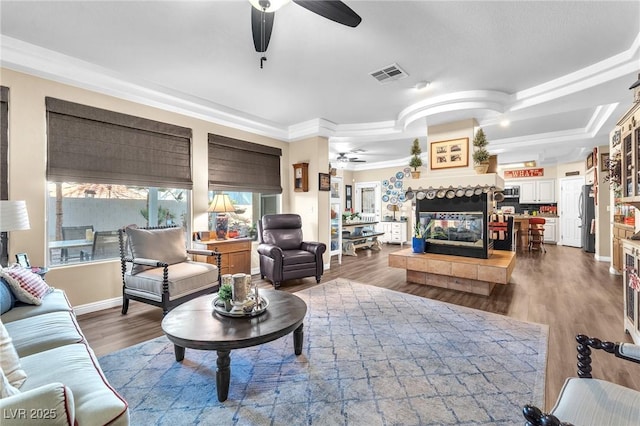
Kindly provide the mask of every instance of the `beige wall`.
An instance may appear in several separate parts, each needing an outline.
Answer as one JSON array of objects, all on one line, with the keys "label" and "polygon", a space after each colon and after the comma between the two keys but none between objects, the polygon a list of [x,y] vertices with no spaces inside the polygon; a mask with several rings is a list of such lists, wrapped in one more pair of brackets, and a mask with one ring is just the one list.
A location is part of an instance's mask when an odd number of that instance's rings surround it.
[{"label": "beige wall", "polygon": [[[289,164],[283,166],[292,177],[293,164],[304,162],[309,163],[309,192],[294,192],[292,185],[289,186],[290,212],[300,214],[303,219],[303,234],[305,240],[323,242],[330,248],[330,208],[329,203],[330,192],[318,191],[319,183],[319,173],[329,173],[328,148],[328,139],[324,137],[314,137],[291,143],[289,151]],[[327,251],[324,256],[324,264],[329,263],[329,255]],[[291,182],[293,177],[288,178]]]},{"label": "beige wall", "polygon": [[[47,195],[46,178],[46,122],[45,97],[49,96],[100,108],[165,122],[193,129],[193,188],[192,195],[193,229],[207,229],[208,184],[207,171],[207,133],[214,133],[283,149],[282,164],[282,210],[289,211],[291,184],[290,173],[289,144],[269,138],[128,101],[5,69],[0,69],[0,84],[10,88],[9,121],[9,198],[14,200],[25,199],[28,207],[31,226],[29,231],[17,231],[11,234],[9,246],[10,258],[17,252],[27,252],[33,265],[44,265],[47,254],[45,212]],[[85,305],[121,296],[120,266],[118,260],[87,265],[76,265],[53,268],[46,276],[49,285],[66,290],[73,305]]]}]

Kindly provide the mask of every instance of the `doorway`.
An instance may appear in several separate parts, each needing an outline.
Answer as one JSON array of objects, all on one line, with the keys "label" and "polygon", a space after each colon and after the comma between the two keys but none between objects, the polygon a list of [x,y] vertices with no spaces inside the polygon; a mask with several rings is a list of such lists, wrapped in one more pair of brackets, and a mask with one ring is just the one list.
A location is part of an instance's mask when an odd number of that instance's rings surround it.
[{"label": "doorway", "polygon": [[566,178],[560,179],[560,201],[559,205],[560,233],[558,244],[573,247],[582,247],[581,232],[582,223],[579,210],[579,201],[582,188],[585,183],[584,177]]},{"label": "doorway", "polygon": [[369,217],[373,217],[373,221],[379,222],[381,218],[381,186],[380,182],[355,182],[355,211],[363,214]]}]

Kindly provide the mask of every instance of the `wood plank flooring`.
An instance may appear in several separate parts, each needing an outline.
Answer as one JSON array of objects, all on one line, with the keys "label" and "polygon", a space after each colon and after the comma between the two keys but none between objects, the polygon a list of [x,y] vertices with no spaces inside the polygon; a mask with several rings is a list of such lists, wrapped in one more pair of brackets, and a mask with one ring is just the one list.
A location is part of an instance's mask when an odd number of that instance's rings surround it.
[{"label": "wood plank flooring", "polygon": [[[580,333],[610,341],[631,342],[630,337],[623,332],[622,276],[609,275],[609,262],[596,262],[592,254],[575,248],[547,245],[547,253],[519,251],[510,285],[498,285],[489,297],[405,282],[405,270],[388,267],[388,254],[401,248],[396,245],[384,245],[381,251],[358,250],[358,257],[343,256],[343,263],[339,266],[336,256],[332,258],[331,269],[325,272],[322,282],[341,277],[364,283],[520,319],[549,325],[549,349],[546,376],[546,409],[552,408],[566,377],[576,377],[576,364],[575,335]],[[79,316],[80,325],[92,347],[99,356],[162,335],[160,324],[162,318],[161,309],[137,302],[131,302],[127,316],[121,315],[119,307]],[[604,353],[594,353],[593,377],[612,381],[640,391],[640,365],[622,361]],[[314,278],[308,278],[284,283],[281,290],[296,292],[316,285]],[[270,283],[254,276],[261,287],[270,287]]]}]

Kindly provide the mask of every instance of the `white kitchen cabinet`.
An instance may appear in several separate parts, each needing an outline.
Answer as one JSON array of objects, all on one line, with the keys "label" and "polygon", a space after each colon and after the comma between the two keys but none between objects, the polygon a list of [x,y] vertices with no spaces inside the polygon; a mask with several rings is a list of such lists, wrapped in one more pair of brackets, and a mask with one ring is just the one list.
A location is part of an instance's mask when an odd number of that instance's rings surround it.
[{"label": "white kitchen cabinet", "polygon": [[520,181],[516,184],[520,186],[520,198],[519,200],[520,204],[535,203],[556,203],[555,192],[555,179],[541,179],[539,180],[532,180]]},{"label": "white kitchen cabinet", "polygon": [[394,222],[380,222],[380,231],[384,232],[384,236],[378,238],[383,242],[397,244],[403,245],[408,239],[408,222],[404,221],[398,221]]},{"label": "white kitchen cabinet", "polygon": [[544,229],[545,227],[544,236],[544,243],[551,243],[556,244],[558,237],[558,218],[545,218],[545,222]]}]

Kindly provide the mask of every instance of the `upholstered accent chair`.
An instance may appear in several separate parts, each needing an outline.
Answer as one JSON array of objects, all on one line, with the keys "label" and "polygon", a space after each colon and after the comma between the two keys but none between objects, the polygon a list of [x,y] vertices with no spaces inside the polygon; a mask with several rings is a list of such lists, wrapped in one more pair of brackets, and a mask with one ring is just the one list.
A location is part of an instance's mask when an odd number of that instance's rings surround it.
[{"label": "upholstered accent chair", "polygon": [[591,348],[603,351],[623,360],[640,364],[640,345],[608,342],[582,335],[576,335],[578,356],[578,377],[567,379],[552,410],[548,414],[544,414],[539,408],[527,404],[522,411],[526,421],[526,425],[533,426],[543,425],[548,426],[572,425],[591,426],[628,426],[640,424],[640,392],[611,382],[592,378],[591,355]]},{"label": "upholstered accent chair", "polygon": [[[123,296],[122,315],[127,313],[130,299],[161,307],[164,315],[173,308],[184,302],[204,294],[211,293],[219,288],[221,278],[220,274],[221,254],[215,251],[186,249],[184,229],[176,227],[163,227],[147,228],[127,227],[119,230],[119,239],[123,287]],[[192,261],[187,255],[194,254],[217,257],[217,265]]]},{"label": "upholstered accent chair", "polygon": [[267,278],[272,282],[275,288],[279,287],[283,281],[307,277],[315,276],[316,282],[320,282],[323,271],[323,255],[326,250],[326,244],[318,242],[303,241],[302,224],[301,216],[294,214],[275,214],[273,215],[264,215],[258,222],[260,273],[262,278]]}]

